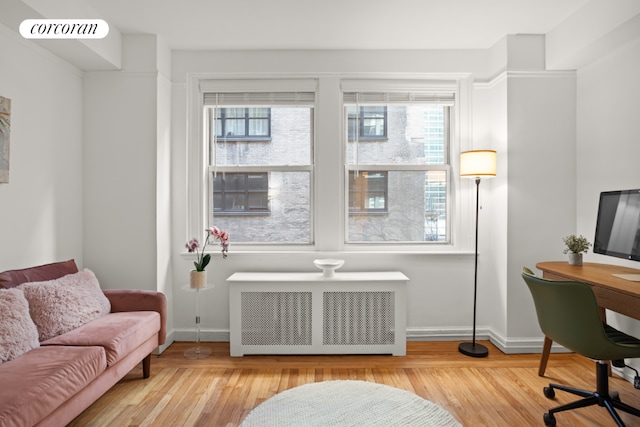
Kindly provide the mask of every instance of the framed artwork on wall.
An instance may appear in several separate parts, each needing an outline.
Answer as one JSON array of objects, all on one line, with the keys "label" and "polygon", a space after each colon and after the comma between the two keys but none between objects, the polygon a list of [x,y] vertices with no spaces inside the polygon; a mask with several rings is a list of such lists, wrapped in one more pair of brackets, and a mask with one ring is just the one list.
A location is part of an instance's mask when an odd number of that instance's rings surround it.
[{"label": "framed artwork on wall", "polygon": [[0,96],[0,183],[9,183],[10,152],[10,125],[11,99]]}]

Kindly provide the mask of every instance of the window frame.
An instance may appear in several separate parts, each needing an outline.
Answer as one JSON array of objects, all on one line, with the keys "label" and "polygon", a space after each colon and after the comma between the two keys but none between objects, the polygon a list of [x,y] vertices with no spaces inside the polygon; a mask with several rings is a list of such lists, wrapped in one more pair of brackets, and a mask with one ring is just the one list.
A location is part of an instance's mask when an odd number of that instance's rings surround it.
[{"label": "window frame", "polygon": [[[234,241],[234,247],[246,250],[264,250],[264,248],[275,248],[282,250],[315,247],[313,186],[315,169],[314,163],[315,123],[317,111],[317,79],[302,77],[287,79],[269,77],[240,79],[236,78],[207,79],[195,78],[192,94],[197,97],[192,104],[194,109],[200,108],[199,129],[193,129],[201,138],[197,147],[195,138],[190,140],[193,149],[198,152],[197,166],[201,171],[200,194],[193,194],[199,206],[197,214],[190,214],[189,220],[198,222],[203,227],[220,224],[216,217],[233,217],[248,216],[256,218],[262,216],[276,217],[272,209],[268,212],[223,213],[212,209],[214,175],[222,173],[268,173],[271,182],[272,173],[290,173],[303,172],[307,174],[309,179],[309,193],[304,194],[309,200],[309,213],[308,240],[292,242],[246,242]],[[215,108],[270,108],[270,129],[273,130],[273,116],[275,108],[301,107],[310,112],[310,134],[309,159],[305,156],[301,163],[286,164],[275,161],[264,164],[216,164],[218,150],[223,150],[231,144],[257,143],[255,139],[237,138],[231,139],[214,137]],[[259,143],[273,143],[273,133],[268,140],[263,140]],[[189,221],[189,229],[197,230],[193,223]],[[269,198],[269,207],[274,206]]]},{"label": "window frame", "polygon": [[[220,118],[216,117],[212,117],[211,119],[216,125],[211,127],[216,130],[216,137],[218,141],[267,141],[271,139],[271,107],[263,107],[268,109],[267,117],[255,117],[250,114],[251,107],[244,107],[244,116],[242,119],[244,122],[244,134],[238,134],[228,135],[226,131],[227,126],[227,122],[234,119],[239,120],[237,117],[227,117],[225,113],[230,109],[237,109],[237,107],[228,107],[220,107],[215,110],[220,110]],[[250,135],[250,125],[252,120],[267,120],[268,131],[263,135]],[[220,123],[221,134],[218,135],[217,131],[218,127],[218,120]]]},{"label": "window frame", "polygon": [[[358,170],[348,174],[348,186],[349,196],[348,200],[351,200],[351,194],[360,194],[360,203],[358,203],[359,207],[352,207],[350,202],[348,207],[349,215],[363,215],[384,214],[388,213],[388,204],[389,200],[388,195],[388,171],[380,171]],[[380,208],[367,208],[365,201],[367,198],[364,194],[371,194],[367,191],[358,191],[358,184],[356,183],[352,186],[352,182],[351,177],[355,175],[355,179],[358,179],[358,175],[362,175],[372,173],[383,173],[383,189],[382,191],[384,199],[384,207]],[[373,191],[370,193],[380,193],[380,191]]]},{"label": "window frame", "polygon": [[[289,73],[249,73],[242,77],[228,73],[192,73],[187,76],[186,92],[186,160],[184,174],[186,186],[184,237],[198,236],[210,223],[206,210],[209,173],[207,166],[208,147],[204,144],[203,126],[207,118],[202,114],[204,103],[202,96],[206,92],[216,92],[210,89],[221,87],[239,92],[252,91],[267,84],[269,92],[289,91],[297,85],[302,92],[310,89],[309,81],[313,81],[313,91],[316,95],[314,111],[314,124],[316,136],[312,149],[313,165],[310,172],[312,188],[311,200],[313,245],[241,245],[233,243],[236,252],[252,251],[269,253],[273,251],[314,252],[347,252],[466,253],[472,249],[473,192],[470,186],[463,184],[457,174],[460,152],[474,148],[472,133],[472,109],[471,96],[476,85],[468,74],[462,73],[431,74],[427,73],[348,73]],[[348,168],[344,167],[346,155],[342,151],[346,135],[342,96],[345,91],[363,90],[376,91],[388,90],[389,87],[412,90],[454,91],[457,105],[451,111],[450,159],[448,197],[450,237],[449,244],[436,245],[423,243],[372,245],[362,243],[354,244],[345,241],[347,216],[346,195],[335,197],[340,187],[347,190]],[[250,167],[241,171],[253,171]],[[318,226],[323,232],[317,234]]]},{"label": "window frame", "polygon": [[[358,81],[351,86],[343,84],[343,114],[349,119],[348,109],[354,106],[359,107],[366,105],[404,105],[443,104],[446,108],[444,129],[445,147],[445,157],[443,164],[377,163],[359,163],[359,159],[355,158],[355,163],[349,163],[349,144],[356,144],[355,156],[358,157],[358,146],[360,138],[353,140],[348,133],[348,122],[347,131],[343,140],[343,150],[345,154],[345,186],[344,190],[346,210],[344,217],[344,238],[345,246],[355,248],[363,246],[373,247],[392,244],[399,247],[414,246],[453,246],[455,227],[452,223],[454,219],[453,204],[455,191],[452,176],[452,169],[455,164],[453,153],[457,145],[454,140],[456,127],[454,120],[457,110],[457,90],[447,89],[450,99],[445,95],[441,98],[438,92],[430,89],[424,91],[414,88],[409,91],[407,86],[398,86],[391,82],[377,82],[371,87],[367,87],[368,82],[362,82]],[[447,187],[446,193],[445,236],[444,241],[432,241],[428,240],[416,241],[367,241],[351,240],[350,229],[350,222],[355,215],[367,215],[367,212],[352,212],[350,208],[350,201],[349,176],[357,170],[375,171],[386,171],[388,181],[390,172],[401,171],[416,172],[445,171],[445,176]],[[382,85],[389,84],[386,89],[392,92],[386,92]],[[385,208],[389,211],[389,200]],[[388,114],[386,120],[388,130]],[[427,197],[425,192],[422,197]],[[388,113],[388,107],[384,111]]]},{"label": "window frame", "polygon": [[[215,216],[230,216],[253,215],[269,215],[271,211],[269,203],[269,172],[239,172],[211,173],[210,191],[212,191],[212,221]],[[224,183],[224,175],[243,175],[244,184],[242,190],[227,190],[224,186],[218,191],[216,191],[215,180],[217,177],[221,177],[221,182]],[[226,203],[226,197],[227,193],[238,194],[242,193],[245,201],[244,209],[240,210],[225,209]],[[264,191],[252,190],[248,182],[251,174],[264,174],[266,177],[266,188]],[[265,205],[265,209],[252,209],[250,204],[251,194],[258,194],[256,193],[264,194]],[[222,208],[215,208],[215,201],[216,193],[220,194]]]},{"label": "window frame", "polygon": [[[384,131],[382,135],[369,135],[365,133],[365,122],[370,116],[365,115],[365,109],[369,106],[354,106],[358,110],[356,114],[348,114],[348,124],[355,120],[355,126],[348,125],[348,135],[349,141],[354,141],[357,139],[365,141],[365,140],[372,141],[384,141],[388,139],[388,121],[387,106],[384,106],[383,116],[382,118],[384,126]],[[354,134],[350,132],[352,128],[358,132]]]}]

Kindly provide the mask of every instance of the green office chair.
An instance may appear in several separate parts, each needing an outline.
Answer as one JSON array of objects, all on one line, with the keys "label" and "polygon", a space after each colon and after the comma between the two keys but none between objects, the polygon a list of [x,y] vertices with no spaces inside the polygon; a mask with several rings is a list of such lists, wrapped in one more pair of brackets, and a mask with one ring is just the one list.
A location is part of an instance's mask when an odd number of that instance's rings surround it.
[{"label": "green office chair", "polygon": [[524,268],[522,275],[532,294],[540,327],[543,333],[549,338],[574,352],[589,358],[596,360],[597,390],[592,392],[555,384],[551,384],[543,390],[546,398],[555,398],[555,388],[583,397],[583,399],[551,409],[543,416],[546,426],[556,426],[555,413],[563,411],[594,405],[604,406],[619,426],[625,426],[615,408],[640,417],[640,410],[621,402],[617,394],[609,392],[609,372],[607,360],[618,361],[627,358],[640,358],[640,340],[623,333],[602,322],[595,296],[590,286],[581,282],[547,280],[535,276],[531,270]]}]

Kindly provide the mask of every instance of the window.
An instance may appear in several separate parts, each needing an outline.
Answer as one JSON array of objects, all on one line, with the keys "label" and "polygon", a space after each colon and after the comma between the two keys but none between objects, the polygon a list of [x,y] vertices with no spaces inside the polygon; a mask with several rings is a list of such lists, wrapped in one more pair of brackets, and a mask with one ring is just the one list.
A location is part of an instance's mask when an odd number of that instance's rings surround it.
[{"label": "window", "polygon": [[[452,216],[458,224],[458,212],[452,212],[453,193],[451,164],[452,152],[457,153],[457,134],[467,135],[468,108],[460,112],[455,98],[460,91],[465,107],[468,90],[461,91],[459,80],[359,79],[320,76],[316,78],[250,79],[220,77],[214,80],[196,79],[191,83],[188,170],[189,194],[187,206],[188,233],[195,235],[204,227],[215,225],[232,233],[234,245],[250,250],[270,249],[339,251],[346,250],[378,251],[382,244],[395,249],[412,245],[418,250],[430,251],[443,244],[455,246]],[[467,206],[456,202],[456,208]]]},{"label": "window", "polygon": [[387,135],[387,111],[385,106],[369,106],[357,107],[353,106],[348,108],[348,124],[349,140],[355,140],[356,138],[365,139],[384,139]]},{"label": "window", "polygon": [[365,213],[386,212],[387,188],[387,172],[363,171],[353,171],[349,173],[349,213]]},{"label": "window", "polygon": [[[449,180],[450,119],[453,102],[453,93],[446,99],[436,99],[428,94],[378,93],[356,93],[344,92],[347,135],[346,139],[348,187],[346,193],[348,210],[346,243],[414,243],[450,243]],[[358,121],[364,122],[360,129],[364,134],[375,135],[378,139],[365,138],[353,133]],[[359,117],[355,118],[355,111],[361,111]],[[383,131],[385,138],[380,140]]]},{"label": "window", "polygon": [[[270,81],[264,82],[264,88],[256,81],[238,82],[248,88],[259,89],[251,92],[229,89],[229,81],[213,82],[212,90],[203,93],[205,152],[207,181],[205,202],[208,225],[214,225],[231,232],[234,244],[313,244],[312,215],[313,147],[314,135],[315,93],[307,91],[289,91]],[[303,86],[315,90],[315,84],[311,82]]]},{"label": "window", "polygon": [[268,213],[269,209],[268,204],[268,173],[222,173],[214,175],[213,190],[213,209],[214,213],[236,214],[245,213]]},{"label": "window", "polygon": [[271,112],[270,108],[218,108],[216,111],[216,136],[220,139],[262,139],[270,137],[271,127]]}]

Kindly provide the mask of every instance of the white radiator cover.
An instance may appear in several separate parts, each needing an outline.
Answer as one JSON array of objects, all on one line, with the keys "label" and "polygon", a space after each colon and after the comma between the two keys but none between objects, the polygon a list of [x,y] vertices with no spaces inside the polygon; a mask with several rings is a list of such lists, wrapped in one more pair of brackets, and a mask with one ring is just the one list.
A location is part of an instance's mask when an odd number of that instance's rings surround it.
[{"label": "white radiator cover", "polygon": [[383,354],[406,355],[406,285],[409,279],[400,272],[369,272],[337,273],[331,278],[322,277],[322,273],[235,273],[228,278],[230,303],[230,340],[231,356],[242,356],[246,354]]}]

